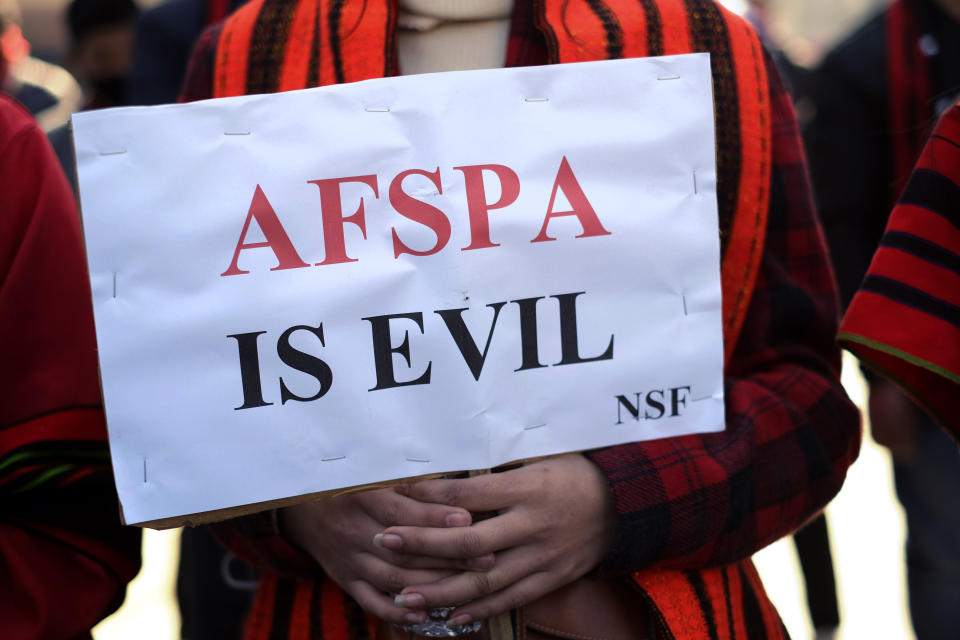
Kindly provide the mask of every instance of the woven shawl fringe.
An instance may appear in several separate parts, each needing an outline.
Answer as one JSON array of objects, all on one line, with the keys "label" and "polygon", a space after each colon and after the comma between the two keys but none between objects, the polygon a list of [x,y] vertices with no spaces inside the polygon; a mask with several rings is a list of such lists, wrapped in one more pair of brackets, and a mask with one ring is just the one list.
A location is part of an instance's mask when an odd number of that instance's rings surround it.
[{"label": "woven shawl fringe", "polygon": [[382,77],[391,73],[395,64],[395,2],[388,0],[347,1],[343,0],[251,0],[232,14],[226,21],[217,47],[214,72],[214,97],[225,97],[305,88]]},{"label": "woven shawl fringe", "polygon": [[679,640],[740,640],[748,638],[763,638],[771,640],[789,640],[777,612],[767,596],[752,561],[748,559],[734,565],[699,571],[683,571],[653,570],[634,574],[634,580],[650,599],[673,637]]}]

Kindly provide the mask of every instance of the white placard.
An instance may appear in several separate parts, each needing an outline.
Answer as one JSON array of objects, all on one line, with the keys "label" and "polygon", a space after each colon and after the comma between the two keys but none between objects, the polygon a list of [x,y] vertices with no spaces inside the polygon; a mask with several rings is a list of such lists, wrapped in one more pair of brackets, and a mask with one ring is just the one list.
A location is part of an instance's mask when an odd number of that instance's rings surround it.
[{"label": "white placard", "polygon": [[399,77],[286,93],[76,114],[73,124],[105,402],[116,483],[127,523],[140,523],[421,474],[490,468],[510,461],[649,439],[724,429],[719,241],[710,63],[707,53],[684,56]]}]

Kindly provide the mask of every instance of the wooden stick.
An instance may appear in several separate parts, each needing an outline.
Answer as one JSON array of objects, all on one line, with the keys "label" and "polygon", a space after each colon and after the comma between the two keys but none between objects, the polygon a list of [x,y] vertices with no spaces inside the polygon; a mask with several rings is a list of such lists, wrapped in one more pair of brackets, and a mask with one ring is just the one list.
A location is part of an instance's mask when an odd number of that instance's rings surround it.
[{"label": "wooden stick", "polygon": [[491,640],[515,640],[512,622],[510,613],[506,612],[489,619],[486,622],[489,628],[489,635]]}]

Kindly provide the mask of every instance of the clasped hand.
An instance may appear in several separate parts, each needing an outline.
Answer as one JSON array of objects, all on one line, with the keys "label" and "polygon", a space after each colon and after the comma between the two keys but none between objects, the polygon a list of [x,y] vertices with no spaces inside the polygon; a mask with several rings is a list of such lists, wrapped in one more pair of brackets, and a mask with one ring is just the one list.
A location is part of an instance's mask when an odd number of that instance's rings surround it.
[{"label": "clasped hand", "polygon": [[[549,459],[505,472],[463,479],[430,481],[326,499],[282,510],[281,522],[288,537],[312,555],[328,575],[373,615],[392,623],[409,624],[424,621],[426,608],[459,605],[450,618],[454,625],[484,619],[524,605],[579,578],[596,567],[613,542],[616,530],[616,513],[606,479],[594,464],[578,453]],[[474,523],[470,512],[496,512],[494,517]]]}]

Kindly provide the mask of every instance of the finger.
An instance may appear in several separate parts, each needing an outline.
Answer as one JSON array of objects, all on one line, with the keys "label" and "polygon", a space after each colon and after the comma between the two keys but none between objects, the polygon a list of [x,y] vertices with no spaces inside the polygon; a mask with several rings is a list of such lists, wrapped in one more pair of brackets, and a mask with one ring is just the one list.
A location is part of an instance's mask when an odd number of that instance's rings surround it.
[{"label": "finger", "polygon": [[472,602],[488,596],[520,582],[528,576],[538,572],[537,560],[528,548],[520,547],[501,554],[496,566],[488,572],[462,572],[432,583],[412,584],[399,592],[402,597],[401,604],[418,608],[418,603],[422,602],[424,607],[430,608]]},{"label": "finger", "polygon": [[424,502],[401,495],[392,490],[386,489],[358,494],[358,499],[363,509],[373,518],[387,527],[398,525],[407,526],[444,527],[469,526],[472,522],[472,517],[469,511],[458,507]]},{"label": "finger", "polygon": [[465,625],[477,620],[485,620],[506,612],[518,609],[563,586],[555,581],[551,574],[544,572],[539,572],[530,575],[507,587],[490,595],[471,602],[453,611],[448,624],[453,625]]},{"label": "finger", "polygon": [[513,547],[526,541],[534,533],[524,516],[509,512],[467,527],[449,528],[445,529],[417,527],[389,527],[378,540],[380,545],[393,551],[411,555],[462,559],[477,558]]},{"label": "finger", "polygon": [[422,502],[461,507],[470,511],[497,511],[508,507],[515,503],[523,491],[523,483],[516,482],[514,470],[502,473],[490,474],[461,479],[431,480],[402,486],[399,490],[409,497]]},{"label": "finger", "polygon": [[355,580],[347,587],[350,594],[365,611],[387,622],[402,625],[420,624],[426,621],[426,613],[422,611],[414,611],[408,608],[398,607],[394,604],[394,599],[378,591],[369,584],[360,580]]},{"label": "finger", "polygon": [[362,554],[358,559],[357,575],[366,582],[383,591],[393,593],[398,593],[411,584],[432,583],[457,574],[448,570],[432,570],[406,569],[392,565],[371,554]]},{"label": "finger", "polygon": [[380,541],[385,534],[377,534],[374,538],[374,544],[378,546],[375,551],[376,555],[385,561],[396,566],[409,569],[440,569],[457,571],[476,570],[488,570],[494,566],[496,556],[492,553],[474,558],[446,558],[398,553],[383,547]]}]

